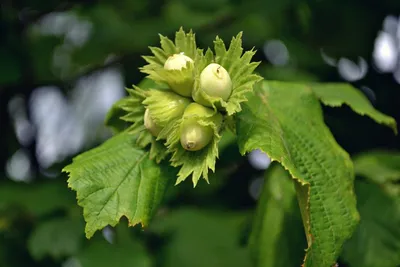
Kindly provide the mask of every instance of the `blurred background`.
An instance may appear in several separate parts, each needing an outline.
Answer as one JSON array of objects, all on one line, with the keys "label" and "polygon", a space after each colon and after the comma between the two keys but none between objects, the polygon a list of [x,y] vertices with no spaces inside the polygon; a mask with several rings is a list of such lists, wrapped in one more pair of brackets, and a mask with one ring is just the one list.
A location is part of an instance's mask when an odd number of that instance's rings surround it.
[{"label": "blurred background", "polygon": [[[188,182],[171,189],[164,203],[149,229],[129,228],[124,220],[115,228],[107,228],[97,234],[90,240],[85,240],[82,210],[77,206],[74,193],[67,188],[66,175],[59,172],[77,154],[99,144],[112,135],[103,125],[105,114],[113,103],[125,95],[124,88],[140,82],[145,76],[137,70],[146,63],[140,56],[150,54],[148,46],[159,46],[159,33],[172,38],[181,25],[186,30],[192,29],[196,34],[198,46],[205,48],[211,46],[216,34],[227,42],[240,31],[244,32],[243,42],[245,49],[257,48],[256,61],[263,61],[257,71],[268,80],[339,82],[349,82],[361,90],[376,108],[400,121],[400,1],[396,0],[202,0],[143,0],[97,1],[1,0],[0,8],[0,266],[60,266],[67,267],[112,266],[251,266],[246,245],[252,217],[264,178],[264,173],[270,164],[268,157],[259,151],[254,151],[247,157],[241,157],[236,146],[228,140],[224,145],[217,167],[218,172],[211,177],[211,185],[201,182],[195,190]],[[340,145],[352,155],[375,149],[400,150],[400,142],[387,127],[380,126],[368,118],[356,115],[347,107],[336,109],[324,107],[326,122]]]}]

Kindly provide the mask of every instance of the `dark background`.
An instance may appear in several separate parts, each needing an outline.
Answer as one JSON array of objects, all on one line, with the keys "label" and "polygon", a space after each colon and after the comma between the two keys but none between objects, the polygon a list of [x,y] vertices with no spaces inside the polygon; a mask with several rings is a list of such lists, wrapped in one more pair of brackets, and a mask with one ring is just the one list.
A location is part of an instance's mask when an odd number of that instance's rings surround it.
[{"label": "dark background", "polygon": [[[73,264],[69,257],[77,254],[83,266],[91,266],[90,255],[100,255],[102,250],[96,247],[85,254],[96,240],[103,240],[101,232],[91,241],[84,240],[82,224],[72,230],[80,241],[77,249],[71,252],[65,247],[59,252],[49,252],[42,257],[32,252],[34,246],[29,244],[33,231],[44,222],[70,214],[81,223],[81,212],[75,201],[73,193],[66,188],[65,175],[60,175],[60,169],[69,162],[73,156],[102,142],[111,134],[103,125],[104,115],[113,103],[125,95],[124,88],[140,82],[144,76],[137,69],[145,63],[141,56],[149,54],[148,46],[158,46],[158,33],[172,38],[181,25],[185,30],[194,29],[199,47],[209,47],[217,34],[227,42],[240,31],[244,32],[243,44],[246,50],[256,46],[257,52],[255,59],[263,62],[257,70],[265,79],[295,81],[350,82],[365,94],[376,108],[400,121],[400,0],[369,1],[358,0],[264,0],[246,1],[242,0],[108,1],[23,1],[1,0],[0,5],[0,149],[0,206],[0,266],[59,266],[63,263]],[[175,190],[166,199],[166,210],[179,209],[183,206],[198,207],[208,210],[222,208],[245,215],[255,207],[255,198],[248,187],[262,175],[246,158],[240,157],[234,144],[223,152],[217,167],[221,172],[214,176],[209,187],[203,183],[194,191],[188,183]],[[326,121],[340,145],[352,155],[377,148],[399,150],[400,143],[389,128],[377,124],[368,118],[356,115],[348,107],[338,109],[324,108]],[[168,239],[161,230],[143,234],[140,229],[134,228],[130,233],[140,246],[141,255],[161,266],[169,265],[161,259],[170,257],[164,243]],[[201,228],[200,221],[190,210],[179,215],[192,220],[196,229]],[[174,243],[178,247],[198,239],[183,239]],[[244,243],[246,239],[246,219],[242,231]],[[118,237],[118,230],[108,229]],[[180,266],[187,266],[182,259]]]}]

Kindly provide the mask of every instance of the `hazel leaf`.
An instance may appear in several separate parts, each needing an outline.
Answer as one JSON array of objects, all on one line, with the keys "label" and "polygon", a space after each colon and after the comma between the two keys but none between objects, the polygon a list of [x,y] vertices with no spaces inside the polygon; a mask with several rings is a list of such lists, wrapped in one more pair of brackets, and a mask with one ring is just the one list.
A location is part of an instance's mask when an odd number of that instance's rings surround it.
[{"label": "hazel leaf", "polygon": [[237,116],[237,132],[239,148],[242,154],[258,148],[270,156],[272,161],[278,161],[288,171],[295,181],[298,200],[307,239],[308,246],[303,265],[305,267],[329,267],[335,264],[345,241],[351,237],[359,221],[359,215],[356,208],[356,200],[353,189],[354,179],[353,164],[347,152],[341,148],[328,128],[324,123],[322,109],[319,102],[314,93],[307,85],[281,82],[264,81],[258,85],[254,94],[249,98],[249,102],[243,105],[243,111]]},{"label": "hazel leaf", "polygon": [[135,146],[135,137],[126,133],[122,133],[112,137],[101,145],[74,158],[72,163],[64,168],[63,172],[69,173],[68,186],[77,193],[78,204],[82,207],[86,225],[85,230],[87,239],[92,237],[94,233],[108,225],[114,226],[119,223],[121,217],[127,217],[130,226],[138,224],[147,225],[159,206],[165,193],[173,178],[175,171],[166,164],[157,164],[149,158],[149,153]]}]

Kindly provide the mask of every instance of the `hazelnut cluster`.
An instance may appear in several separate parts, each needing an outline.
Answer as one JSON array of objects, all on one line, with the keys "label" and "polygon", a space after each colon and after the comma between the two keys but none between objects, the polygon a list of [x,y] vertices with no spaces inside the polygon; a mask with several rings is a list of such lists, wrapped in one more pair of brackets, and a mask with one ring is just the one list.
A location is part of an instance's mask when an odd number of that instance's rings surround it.
[{"label": "hazelnut cluster", "polygon": [[146,74],[151,86],[140,85],[128,90],[129,96],[118,105],[128,113],[121,118],[130,124],[127,131],[137,136],[136,143],[141,147],[149,150],[150,158],[154,159],[159,162],[168,157],[171,165],[175,167],[181,166],[178,175],[177,184],[191,175],[195,185],[201,176],[208,181],[208,170],[214,171],[215,164],[218,157],[218,144],[225,129],[235,131],[234,114],[241,111],[241,103],[247,101],[246,94],[252,92],[254,84],[263,78],[253,73],[259,62],[250,62],[255,53],[254,49],[244,52],[242,46],[241,33],[232,39],[228,49],[218,36],[214,42],[214,53],[210,48],[205,51],[197,47],[194,32],[185,33],[182,28],[176,33],[174,42],[165,36],[160,35],[160,47],[149,47],[153,55],[143,57],[148,64],[139,69]]},{"label": "hazelnut cluster", "polygon": [[[172,114],[171,119],[175,119],[181,116],[184,118],[180,127],[180,142],[183,148],[189,151],[195,151],[200,150],[209,144],[214,134],[211,126],[202,125],[197,121],[196,117],[204,117],[204,114],[213,112],[211,103],[202,97],[198,97],[192,94],[194,83],[194,73],[190,79],[190,76],[182,81],[174,81],[168,82],[169,88],[177,94],[175,98],[165,103],[165,108],[170,110]],[[232,91],[232,82],[226,69],[220,65],[215,63],[211,63],[203,69],[200,75],[200,90],[209,96],[220,98],[227,101]],[[194,64],[194,60],[182,53],[172,55],[164,62],[164,70],[171,70],[180,71],[187,68],[189,64]],[[156,138],[162,129],[163,125],[157,123],[157,119],[147,107],[144,116],[144,124],[146,128]],[[216,111],[214,115],[207,119],[219,128],[222,122],[222,115]],[[201,94],[196,95],[201,96]]]}]

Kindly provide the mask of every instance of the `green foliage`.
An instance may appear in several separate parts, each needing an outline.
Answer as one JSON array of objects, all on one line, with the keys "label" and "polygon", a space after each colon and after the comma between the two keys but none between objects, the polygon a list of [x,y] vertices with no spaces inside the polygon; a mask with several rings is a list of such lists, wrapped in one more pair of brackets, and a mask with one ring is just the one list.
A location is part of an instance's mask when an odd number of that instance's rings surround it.
[{"label": "green foliage", "polygon": [[[107,115],[106,122],[117,132],[125,130],[101,146],[75,158],[73,163],[63,170],[70,173],[69,186],[77,192],[78,202],[84,209],[87,237],[91,237],[95,231],[109,225],[115,226],[122,216],[127,216],[130,225],[147,224],[159,204],[171,177],[162,170],[165,166],[157,163],[168,157],[172,167],[180,167],[176,185],[191,175],[194,187],[202,176],[208,183],[208,169],[214,172],[218,151],[218,142],[227,127],[237,134],[237,141],[242,155],[255,149],[260,149],[268,154],[272,160],[279,161],[290,174],[294,181],[308,246],[303,266],[307,267],[335,265],[344,243],[351,237],[359,220],[353,188],[354,174],[353,165],[348,154],[338,145],[324,122],[319,99],[326,105],[339,106],[345,103],[362,116],[366,114],[377,122],[391,127],[396,132],[396,123],[394,119],[375,110],[361,93],[347,84],[331,84],[279,82],[258,82],[263,78],[253,73],[259,62],[250,62],[256,51],[251,50],[243,53],[241,32],[233,38],[228,49],[218,36],[214,42],[215,55],[209,48],[205,53],[197,47],[193,32],[185,33],[182,28],[175,34],[175,42],[160,34],[161,48],[150,46],[153,56],[144,56],[147,64],[140,70],[148,75],[148,79],[158,83],[161,89],[156,89],[149,85],[145,90],[136,86],[128,90],[129,96],[119,101]],[[276,181],[275,172],[266,184],[256,215],[251,242],[254,260],[258,266],[268,265],[285,266],[297,261],[296,257],[281,258],[274,249],[277,243],[287,244],[287,236],[283,235],[284,222],[295,224],[297,220],[293,202],[294,192],[291,182]],[[206,95],[199,87],[200,72],[213,61],[227,69],[232,82],[232,93],[227,101]],[[182,147],[180,138],[185,122],[193,119],[202,126],[209,126],[213,131],[213,140],[200,151],[188,151]],[[164,64],[169,57],[178,53],[183,53],[191,58],[182,70],[164,68]],[[200,104],[204,101],[212,104],[213,109],[204,108],[188,115],[182,110],[192,101],[181,96],[191,97],[188,91],[193,86],[193,100]],[[159,133],[150,134],[144,123],[145,108],[149,110],[153,120],[161,129]],[[274,196],[277,190],[288,196],[282,204]],[[117,117],[131,124],[126,130],[116,123]],[[224,122],[221,128],[215,117],[222,116],[217,111],[222,111]],[[301,247],[302,235],[291,226]],[[286,246],[287,254],[292,254],[292,247]],[[254,85],[258,86],[252,95]],[[263,250],[270,252],[267,257]]]},{"label": "green foliage", "polygon": [[127,217],[131,226],[140,223],[144,226],[147,225],[151,217],[155,212],[173,176],[166,166],[157,164],[149,158],[149,153],[141,150],[135,145],[135,138],[129,134],[123,133],[111,138],[102,145],[74,158],[73,163],[64,168],[64,171],[69,173],[68,186],[77,192],[78,204],[83,207],[84,215],[86,222],[86,235],[89,239],[96,231],[108,225],[115,226],[123,215]]},{"label": "green foliage", "polygon": [[302,226],[301,217],[298,207],[294,185],[289,174],[281,166],[275,165],[272,169],[267,171],[261,195],[259,199],[251,234],[249,242],[255,266],[272,266],[277,267],[300,266],[302,261],[303,251],[306,247],[306,240]]},{"label": "green foliage", "polygon": [[234,213],[221,210],[207,210],[195,208],[182,208],[170,212],[158,218],[150,228],[150,230],[166,237],[170,237],[165,245],[162,262],[162,267],[183,266],[201,267],[206,266],[212,267],[229,266],[238,267],[251,266],[248,255],[248,248],[240,246],[239,234],[241,230],[246,217],[244,213]]},{"label": "green foliage", "polygon": [[353,190],[353,170],[352,163],[348,155],[335,141],[331,133],[324,123],[320,106],[312,91],[305,85],[288,83],[272,82],[263,82],[257,89],[238,118],[237,132],[240,149],[243,153],[259,148],[265,152],[274,160],[279,161],[298,183],[297,191],[308,243],[307,254],[304,261],[304,266],[331,266],[335,264],[344,242],[350,237],[354,230],[359,218],[356,208],[356,202]]},{"label": "green foliage", "polygon": [[[168,120],[168,115],[177,113],[170,104],[160,105],[170,97],[164,96],[162,101],[161,94],[173,94],[168,88],[184,96],[189,96],[180,89],[193,88],[193,97],[194,101],[199,96],[213,104],[214,113],[221,109],[228,114],[225,118],[227,127],[232,128],[233,115],[241,110],[241,103],[246,101],[245,94],[251,92],[254,84],[263,78],[253,73],[259,62],[250,62],[256,51],[251,50],[243,53],[242,42],[242,32],[233,38],[228,50],[221,39],[217,37],[214,43],[215,55],[209,48],[204,54],[202,49],[197,48],[194,32],[185,33],[182,28],[175,34],[174,42],[167,37],[160,35],[160,47],[149,47],[153,55],[143,57],[148,64],[139,69],[146,74],[147,78],[163,86],[163,90],[142,89],[135,85],[133,89],[128,89],[129,96],[119,101],[107,115],[106,122],[113,128],[122,128],[114,123],[113,118],[118,117],[131,124],[127,130],[130,134],[138,135],[137,141],[138,147],[145,148],[150,145],[150,158],[159,162],[167,157],[167,153],[170,154],[171,166],[180,167],[177,180],[177,184],[183,181],[191,174],[194,187],[202,176],[208,183],[208,170],[215,170],[215,163],[218,156],[218,143],[220,139],[219,132],[224,130],[225,124],[221,127],[207,118],[215,114],[197,114],[198,122],[204,126],[211,126],[214,132],[214,136],[210,144],[200,151],[188,151],[183,148],[180,143],[181,126],[185,121],[185,117],[179,118],[173,117]],[[217,98],[208,96],[199,90],[199,84],[200,74],[205,67],[214,61],[220,64],[228,71],[233,83],[232,94],[227,101]],[[145,107],[156,112],[151,116],[159,116],[153,119],[163,128],[156,138],[147,131],[144,125],[144,119]],[[195,62],[186,62],[186,67],[180,70],[174,69],[165,69],[164,65],[168,58],[178,53],[183,53]],[[123,116],[119,116],[120,108],[127,113]]]},{"label": "green foliage", "polygon": [[[386,33],[388,23],[397,20],[392,16],[385,17],[383,32],[376,33],[382,17],[377,15],[376,7],[360,1],[284,1],[266,0],[240,1],[233,0],[111,1],[22,1],[2,3],[0,54],[0,129],[1,163],[4,168],[0,170],[0,266],[84,267],[89,266],[251,266],[250,253],[258,266],[299,266],[305,247],[295,196],[300,205],[309,242],[305,266],[331,267],[356,221],[352,164],[325,126],[317,99],[324,105],[332,107],[347,106],[357,113],[398,131],[394,119],[376,110],[359,90],[342,82],[340,61],[362,57],[372,66],[376,58],[371,56],[373,37]],[[383,127],[370,127],[371,121],[328,110],[326,120],[337,140],[349,153],[362,152],[354,157],[355,191],[360,222],[352,236],[344,245],[338,264],[351,267],[399,267],[399,194],[399,142]],[[121,74],[128,85],[128,96],[115,103],[106,116],[106,123],[116,135],[104,144],[78,157],[66,169],[71,171],[69,183],[77,193],[68,189],[65,176],[43,177],[41,163],[42,155],[41,145],[46,138],[58,138],[57,147],[47,143],[46,152],[63,145],[62,135],[41,137],[43,130],[48,134],[47,119],[38,124],[32,98],[44,96],[35,92],[60,89],[60,95],[72,96],[92,81],[102,80],[103,70]],[[149,96],[151,91],[164,92],[172,87],[158,82],[182,80],[193,74],[196,95],[200,71],[213,61],[222,64],[230,73],[236,87],[229,102],[213,101],[224,117],[223,124],[209,148],[201,153],[187,153],[179,147],[178,125],[171,123],[158,142],[143,126],[144,107],[157,106],[162,123],[168,122],[174,110],[162,110],[163,102]],[[250,179],[259,175],[237,151],[238,142],[242,149],[260,148],[276,158],[289,172],[274,163],[265,175],[266,179],[254,216],[249,216],[255,204],[247,192]],[[376,93],[376,105],[398,119],[398,84],[392,76],[374,71],[369,67],[367,76],[355,84],[364,84]],[[7,181],[8,169],[23,166],[7,160],[20,146],[29,153],[31,179],[28,183]],[[120,217],[128,217],[128,225],[140,222],[150,226],[144,230],[127,227],[126,222],[106,229],[116,234],[109,244],[98,231],[90,240],[84,238],[84,224],[80,222],[82,209],[77,204],[77,195],[91,234],[106,225],[120,223]],[[166,72],[161,68],[171,52],[184,52],[194,58],[196,64],[183,72]],[[290,81],[291,83],[271,82],[268,89],[257,89],[257,93],[269,93],[266,104],[252,93],[252,86],[261,78],[252,73],[258,62],[251,62],[252,56],[262,61],[256,71],[267,80]],[[388,14],[400,8],[398,0],[380,2],[379,13]],[[153,55],[145,57],[153,67],[146,67],[152,79],[146,78],[138,70],[145,61],[141,58],[150,44]],[[251,229],[240,229],[253,218],[249,250],[239,243],[239,235],[246,240]],[[155,214],[168,185],[173,188],[164,200],[165,206],[149,225],[149,220]],[[212,184],[201,183],[194,189],[189,181],[173,187],[174,183],[188,179],[197,184],[201,176]],[[31,126],[35,126],[33,142],[21,143]],[[83,101],[90,107],[99,107],[105,104],[89,97]],[[69,120],[59,120],[55,125],[66,126],[72,133],[76,130]],[[79,106],[73,114],[87,118],[95,112],[81,112]],[[51,173],[60,171],[64,161],[51,167]],[[273,62],[286,52],[288,61]],[[191,31],[174,33],[182,25]],[[65,105],[54,105],[54,115]],[[159,49],[157,33],[163,33]],[[169,153],[165,143],[169,140],[172,144]],[[179,209],[183,203],[193,207]],[[177,166],[175,172],[167,165]],[[82,147],[92,147],[87,141]]]},{"label": "green foliage", "polygon": [[50,256],[57,260],[58,260],[66,256],[75,255],[80,249],[83,237],[82,232],[82,224],[79,220],[75,220],[67,218],[59,218],[50,220],[38,225],[36,229],[32,233],[28,241],[28,248],[32,256],[37,260],[41,260],[47,256]]},{"label": "green foliage", "polygon": [[376,266],[383,267],[391,267],[400,265],[400,227],[400,195],[391,195],[383,191],[377,184],[369,184],[365,182],[357,182],[355,187],[357,196],[358,209],[361,216],[361,222],[353,236],[345,245],[342,257],[344,261],[355,267],[359,266],[368,267],[372,267]]}]

